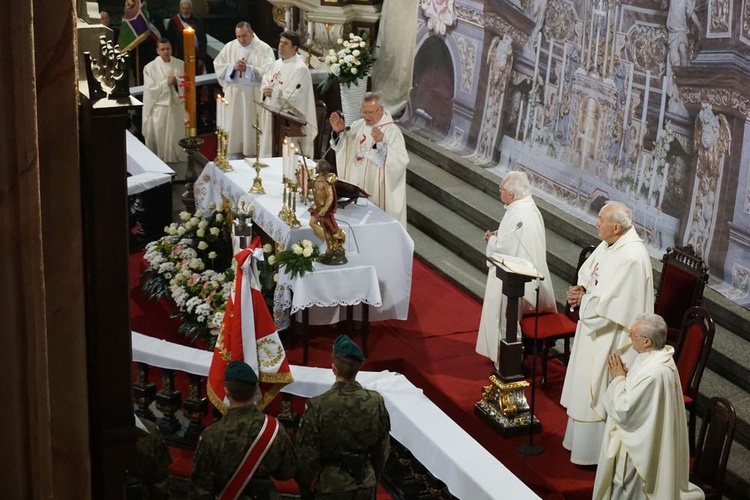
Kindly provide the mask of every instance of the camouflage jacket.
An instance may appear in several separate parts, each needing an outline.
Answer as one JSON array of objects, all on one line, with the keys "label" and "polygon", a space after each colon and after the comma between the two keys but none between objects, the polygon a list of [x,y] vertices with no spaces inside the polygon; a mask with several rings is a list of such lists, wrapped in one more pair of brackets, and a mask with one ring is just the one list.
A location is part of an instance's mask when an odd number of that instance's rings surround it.
[{"label": "camouflage jacket", "polygon": [[[265,416],[253,405],[230,408],[224,418],[205,429],[202,434],[196,450],[190,480],[189,499],[214,499],[217,494],[221,492],[238,467],[249,447],[259,433]],[[283,426],[279,426],[278,433],[266,454],[259,465],[253,477],[267,479],[271,477],[281,480],[293,478],[296,468],[296,463],[293,446]]]},{"label": "camouflage jacket", "polygon": [[[384,468],[389,451],[390,418],[381,395],[375,391],[363,389],[358,382],[336,382],[331,389],[319,396],[310,399],[307,404],[307,410],[302,419],[296,443],[298,462],[297,480],[303,493],[309,491],[316,477],[316,493],[328,493],[343,492],[364,488],[374,488]],[[361,483],[334,462],[347,453],[359,453],[368,458]]]},{"label": "camouflage jacket", "polygon": [[149,432],[136,440],[136,455],[133,461],[128,465],[128,481],[131,489],[139,491],[139,498],[155,500],[169,498],[168,481],[169,477],[168,468],[172,461],[167,447],[162,438],[157,426],[153,423],[145,419],[139,419]]}]

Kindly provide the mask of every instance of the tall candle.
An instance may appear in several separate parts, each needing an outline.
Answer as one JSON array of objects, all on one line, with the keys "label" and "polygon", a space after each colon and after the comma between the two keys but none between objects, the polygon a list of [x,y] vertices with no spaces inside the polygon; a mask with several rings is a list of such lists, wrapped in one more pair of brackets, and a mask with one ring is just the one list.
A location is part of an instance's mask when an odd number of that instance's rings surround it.
[{"label": "tall candle", "polygon": [[544,95],[545,97],[544,102],[546,106],[548,91],[549,83],[554,47],[554,41],[551,37],[549,41],[548,54],[548,58],[545,79]]},{"label": "tall candle", "polygon": [[657,134],[657,139],[661,134],[664,120],[666,99],[668,89],[669,79],[669,73],[672,72],[667,72],[663,77],[662,92],[661,96],[660,111],[658,123]]},{"label": "tall candle", "polygon": [[222,98],[223,105],[222,116],[223,123],[222,125],[223,131],[224,129],[227,134],[231,133],[231,129],[230,122],[228,118],[228,109],[229,103],[224,96]]},{"label": "tall candle", "polygon": [[288,166],[288,162],[289,160],[287,152],[288,147],[286,138],[284,138],[282,145],[282,174],[283,178],[287,178]]},{"label": "tall candle", "polygon": [[646,119],[647,115],[649,98],[650,90],[650,80],[651,74],[650,70],[647,70],[646,75],[646,81],[644,93],[644,99],[642,111],[641,122],[641,142],[646,130]]},{"label": "tall candle", "polygon": [[188,118],[186,129],[186,136],[193,137],[197,134],[196,126],[197,122],[196,117],[196,94],[195,79],[196,69],[195,46],[195,31],[190,25],[183,30],[183,45],[184,55],[185,83],[184,90],[185,108]]}]

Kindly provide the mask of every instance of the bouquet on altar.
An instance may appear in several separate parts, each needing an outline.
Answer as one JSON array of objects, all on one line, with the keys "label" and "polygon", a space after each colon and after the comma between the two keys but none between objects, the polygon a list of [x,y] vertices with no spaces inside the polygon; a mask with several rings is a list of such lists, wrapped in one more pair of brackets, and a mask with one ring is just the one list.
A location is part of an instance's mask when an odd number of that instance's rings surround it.
[{"label": "bouquet on altar", "polygon": [[324,60],[329,65],[329,73],[327,77],[320,85],[321,94],[325,92],[337,81],[349,88],[351,84],[367,77],[376,59],[373,55],[371,48],[363,37],[350,33],[347,39],[338,39],[339,50],[330,49]]},{"label": "bouquet on altar", "polygon": [[151,299],[172,298],[179,311],[172,316],[182,319],[179,329],[191,343],[199,339],[207,340],[212,349],[222,327],[225,308],[235,274],[231,242],[227,229],[227,216],[224,210],[218,209],[212,202],[209,206],[210,214],[198,211],[193,214],[181,212],[179,223],[173,223],[165,228],[165,236],[147,245],[144,257],[150,266],[143,272],[144,282],[141,290]]},{"label": "bouquet on altar", "polygon": [[274,264],[279,267],[284,266],[284,272],[291,275],[291,279],[297,276],[304,276],[305,272],[312,272],[314,262],[319,259],[320,255],[318,246],[313,244],[310,240],[302,240],[293,244],[290,249],[279,252],[274,261]]}]

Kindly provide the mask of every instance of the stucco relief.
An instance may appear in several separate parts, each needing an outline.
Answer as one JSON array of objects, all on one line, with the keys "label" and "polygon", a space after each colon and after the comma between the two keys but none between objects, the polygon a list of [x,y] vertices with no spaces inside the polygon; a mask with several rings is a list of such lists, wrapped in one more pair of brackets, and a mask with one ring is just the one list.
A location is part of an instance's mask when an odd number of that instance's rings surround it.
[{"label": "stucco relief", "polygon": [[721,291],[722,294],[733,301],[738,302],[742,299],[747,297],[750,291],[750,270],[736,262],[734,262],[732,266],[731,288]]},{"label": "stucco relief", "polygon": [[499,33],[504,33],[509,35],[513,40],[515,46],[524,46],[529,36],[507,22],[504,18],[500,17],[495,14],[488,14],[461,4],[454,5],[454,10],[457,20],[471,24],[480,27],[492,27]]},{"label": "stucco relief", "polygon": [[742,4],[741,24],[740,35],[740,40],[746,44],[750,44],[750,0],[744,0]]},{"label": "stucco relief", "polygon": [[547,14],[543,31],[547,39],[552,39],[558,41],[566,40],[571,41],[576,41],[577,37],[575,30],[575,25],[577,18],[575,8],[572,3],[564,0],[555,0],[550,3],[547,10]]},{"label": "stucco relief", "polygon": [[628,31],[626,35],[625,48],[628,60],[633,62],[636,70],[644,73],[649,70],[653,77],[660,77],[665,73],[668,50],[668,42],[665,30],[661,26],[657,26],[646,24],[636,22]]},{"label": "stucco relief", "polygon": [[461,78],[461,89],[463,93],[471,94],[473,86],[473,79],[477,48],[476,41],[467,38],[454,32],[453,36],[459,49],[460,65],[462,73]]},{"label": "stucco relief", "polygon": [[424,16],[428,19],[427,24],[428,29],[433,31],[439,35],[445,35],[448,27],[453,25],[456,21],[454,14],[454,0],[421,0],[420,4],[423,10]]},{"label": "stucco relief", "polygon": [[686,105],[698,105],[703,103],[707,103],[714,107],[718,107],[726,109],[732,109],[736,110],[743,115],[746,119],[750,118],[750,98],[732,89],[722,88],[711,88],[688,86],[680,86],[680,93]]}]

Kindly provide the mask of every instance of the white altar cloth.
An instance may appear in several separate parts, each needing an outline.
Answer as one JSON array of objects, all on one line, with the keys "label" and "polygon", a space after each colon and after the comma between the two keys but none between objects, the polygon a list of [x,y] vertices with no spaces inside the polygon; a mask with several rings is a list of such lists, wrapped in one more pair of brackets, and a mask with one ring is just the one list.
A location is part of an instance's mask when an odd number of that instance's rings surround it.
[{"label": "white altar cloth", "polygon": [[127,172],[132,175],[127,178],[128,196],[140,193],[157,186],[170,182],[176,172],[172,169],[142,143],[130,132],[126,130]]},{"label": "white altar cloth", "polygon": [[284,309],[290,308],[292,313],[315,306],[324,307],[356,305],[363,302],[374,307],[382,307],[382,302],[378,279],[374,266],[366,264],[362,255],[356,254],[350,254],[348,264],[335,266],[327,265],[318,262],[314,263],[314,272],[292,278],[284,272],[280,273],[279,284],[283,289]]},{"label": "white altar cloth", "polygon": [[[336,212],[336,220],[347,235],[345,248],[349,259],[355,261],[360,257],[362,263],[374,266],[379,281],[382,306],[370,308],[370,322],[388,319],[406,319],[408,315],[414,244],[411,238],[398,222],[375,205],[366,200],[361,200]],[[231,161],[234,171],[224,172],[217,168],[213,162],[207,164],[195,184],[196,208],[207,211],[209,203],[221,204],[223,196],[236,202],[241,199],[254,200],[254,222],[277,242],[287,247],[302,239],[308,239],[321,245],[321,252],[325,244],[317,238],[309,226],[308,206],[297,204],[296,214],[301,224],[300,228],[291,228],[277,217],[282,205],[282,158],[269,158],[260,160],[270,165],[260,172],[266,195],[248,194],[256,174],[254,169],[244,160]],[[316,308],[310,312],[310,324],[329,324],[337,322],[345,317],[345,311],[338,307],[330,308]],[[358,308],[355,312],[355,319],[361,319]]]},{"label": "white altar cloth", "polygon": [[[446,415],[403,375],[390,371],[372,372],[362,371],[356,379],[366,388],[376,390],[383,396],[391,418],[391,435],[410,450],[415,457],[437,478],[445,483],[452,495],[460,499],[489,500],[502,497],[516,500],[535,499],[539,497],[459,426]],[[144,362],[151,366],[173,369],[204,376],[208,373],[212,355],[208,352],[152,338],[133,332],[132,337],[133,362]],[[291,369],[295,382],[282,388],[282,392],[306,398],[316,396],[328,390],[334,381],[333,373],[328,369],[292,365]]]}]

